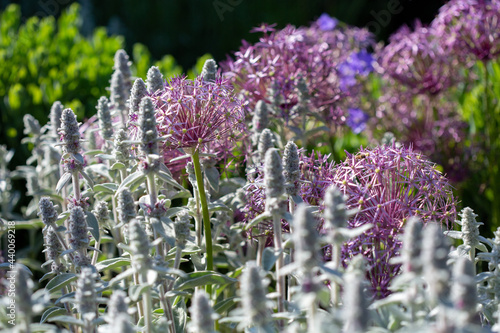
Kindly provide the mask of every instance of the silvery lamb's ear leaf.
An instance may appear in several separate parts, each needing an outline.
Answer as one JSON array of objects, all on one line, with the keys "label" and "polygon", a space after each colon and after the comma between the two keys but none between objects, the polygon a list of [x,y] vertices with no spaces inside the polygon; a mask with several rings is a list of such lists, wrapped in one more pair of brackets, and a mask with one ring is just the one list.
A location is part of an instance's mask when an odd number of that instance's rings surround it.
[{"label": "silvery lamb's ear leaf", "polygon": [[61,177],[58,182],[56,186],[56,193],[59,193],[62,189],[70,180],[72,176],[72,174],[68,172],[65,172]]},{"label": "silvery lamb's ear leaf", "polygon": [[98,184],[93,187],[94,192],[100,192],[114,194],[118,188],[118,185],[114,183],[104,183],[102,184]]},{"label": "silvery lamb's ear leaf", "polygon": [[190,289],[192,288],[209,285],[224,285],[238,282],[238,280],[217,272],[209,271],[201,271],[188,274],[184,277],[181,277],[176,280],[173,289],[180,290]]},{"label": "silvery lamb's ear leaf", "polygon": [[451,230],[453,231],[445,231],[444,234],[445,235],[452,238],[457,239],[461,239],[463,238],[462,233],[461,231],[457,231]]},{"label": "silvery lamb's ear leaf", "polygon": [[161,180],[170,185],[174,187],[179,189],[184,190],[184,188],[175,181],[172,177],[172,176],[162,170],[161,170],[156,173],[155,173]]},{"label": "silvery lamb's ear leaf", "polygon": [[117,192],[120,192],[123,188],[127,187],[132,188],[131,184],[132,185],[137,182],[142,181],[146,178],[146,176],[143,172],[139,171],[138,171],[131,174],[124,179],[120,185],[117,190]]},{"label": "silvery lamb's ear leaf", "polygon": [[106,259],[96,263],[95,267],[97,270],[99,272],[124,266],[129,265],[130,265],[130,259],[125,258],[121,257],[117,257],[117,258]]},{"label": "silvery lamb's ear leaf", "polygon": [[65,308],[57,307],[52,307],[48,309],[42,314],[40,321],[40,324],[42,324],[48,320],[50,318],[56,316],[61,316],[67,313],[67,311]]},{"label": "silvery lamb's ear leaf", "polygon": [[125,169],[126,167],[126,165],[120,162],[115,162],[110,168],[110,170],[116,170]]},{"label": "silvery lamb's ear leaf", "polygon": [[99,224],[96,217],[95,216],[92,212],[88,212],[88,211],[85,213],[87,218],[87,223],[90,229],[90,232],[96,241],[97,242],[101,241],[100,240],[100,237]]},{"label": "silvery lamb's ear leaf", "polygon": [[49,281],[45,287],[45,288],[48,292],[52,294],[53,293],[58,292],[64,287],[68,285],[73,281],[77,280],[78,278],[79,277],[75,274],[71,273],[63,273],[59,275],[58,275]]},{"label": "silvery lamb's ear leaf", "polygon": [[265,212],[261,214],[260,214],[251,221],[250,222],[249,224],[245,225],[244,230],[248,230],[266,219],[268,219],[272,218],[272,214],[269,213],[269,212]]},{"label": "silvery lamb's ear leaf", "polygon": [[215,167],[205,168],[205,175],[208,180],[209,183],[211,188],[216,192],[220,191],[219,190],[219,185],[220,175],[218,170]]},{"label": "silvery lamb's ear leaf", "polygon": [[90,188],[93,188],[94,183],[93,181],[89,176],[89,175],[82,170],[81,169],[80,173],[86,181]]},{"label": "silvery lamb's ear leaf", "polygon": [[268,247],[266,247],[263,252],[262,255],[262,269],[267,272],[269,272],[272,268],[277,260],[279,256],[280,255],[275,253],[274,248]]},{"label": "silvery lamb's ear leaf", "polygon": [[85,324],[83,320],[77,319],[75,317],[67,315],[63,315],[61,316],[57,316],[49,319],[50,322],[54,322],[63,323],[71,325],[76,325],[81,327],[85,326]]}]

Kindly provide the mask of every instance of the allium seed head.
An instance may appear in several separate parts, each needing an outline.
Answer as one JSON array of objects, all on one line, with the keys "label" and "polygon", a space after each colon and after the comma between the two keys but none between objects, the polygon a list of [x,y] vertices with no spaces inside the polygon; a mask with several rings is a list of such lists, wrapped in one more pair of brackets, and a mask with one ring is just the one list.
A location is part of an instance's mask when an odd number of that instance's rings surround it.
[{"label": "allium seed head", "polygon": [[391,264],[390,259],[398,254],[401,248],[401,241],[398,237],[407,220],[412,216],[419,216],[424,222],[437,221],[450,227],[456,214],[456,204],[450,183],[425,157],[410,148],[394,146],[382,146],[372,149],[363,149],[355,155],[348,154],[344,162],[337,165],[333,181],[343,194],[348,196],[346,204],[348,210],[357,209],[357,213],[350,217],[348,223],[348,227],[356,227],[370,223],[375,226],[363,234],[347,242],[343,249],[343,260],[347,259],[361,252],[367,259],[371,268],[368,274],[372,284],[372,291],[378,297],[385,297],[389,292],[388,287],[393,276],[399,272],[400,265]]},{"label": "allium seed head", "polygon": [[235,96],[232,89],[225,80],[218,78],[214,82],[204,81],[199,75],[194,81],[181,77],[172,78],[164,88],[155,94],[156,112],[158,131],[161,136],[168,136],[165,145],[165,149],[206,147],[208,144],[212,150],[223,150],[219,153],[226,154],[234,144],[237,138],[244,129],[243,122],[242,104]]}]

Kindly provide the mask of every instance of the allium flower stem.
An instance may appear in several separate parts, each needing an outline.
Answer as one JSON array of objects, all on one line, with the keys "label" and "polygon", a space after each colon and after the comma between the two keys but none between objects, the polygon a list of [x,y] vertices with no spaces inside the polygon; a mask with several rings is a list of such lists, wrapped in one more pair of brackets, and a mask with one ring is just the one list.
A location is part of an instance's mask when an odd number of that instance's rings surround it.
[{"label": "allium flower stem", "polygon": [[[212,271],[213,269],[212,237],[211,236],[211,226],[210,219],[205,191],[204,183],[199,156],[199,149],[196,149],[194,153],[191,155],[195,173],[199,195],[200,203],[202,208],[204,231],[205,231],[206,261],[207,270]],[[206,285],[206,291],[209,296],[212,290],[211,285]]]}]

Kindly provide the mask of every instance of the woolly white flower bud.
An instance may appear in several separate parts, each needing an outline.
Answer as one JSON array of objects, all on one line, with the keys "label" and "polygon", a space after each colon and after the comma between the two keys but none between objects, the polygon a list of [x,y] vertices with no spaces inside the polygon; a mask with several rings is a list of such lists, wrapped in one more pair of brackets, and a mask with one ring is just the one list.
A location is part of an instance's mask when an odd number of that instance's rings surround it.
[{"label": "woolly white flower bud", "polygon": [[423,221],[418,217],[411,217],[406,223],[402,244],[401,256],[403,261],[403,270],[408,273],[413,272],[418,275],[422,273],[421,249],[423,241],[422,237]]},{"label": "woolly white flower bud", "polygon": [[115,70],[112,75],[111,79],[110,94],[110,101],[113,108],[116,113],[120,115],[125,111],[126,107],[126,102],[128,98],[128,92],[123,75],[120,71]]},{"label": "woolly white flower bud", "polygon": [[63,104],[59,101],[55,101],[57,102],[54,102],[51,108],[49,116],[50,124],[51,129],[53,137],[57,138],[59,137],[58,130],[61,126],[61,119],[63,108]]},{"label": "woolly white flower bud", "polygon": [[103,95],[98,101],[97,110],[97,114],[99,121],[99,129],[100,127],[102,137],[106,140],[111,140],[113,133],[113,127],[110,109],[109,108],[109,103],[108,99]]},{"label": "woolly white flower bud", "polygon": [[252,140],[254,146],[258,145],[260,134],[264,129],[268,127],[269,123],[268,116],[269,111],[268,110],[267,105],[263,100],[259,100],[256,104],[254,111],[254,115],[252,119],[252,127],[254,134]]},{"label": "woolly white flower bud", "polygon": [[250,261],[246,263],[246,267],[241,276],[241,293],[243,312],[246,317],[246,323],[251,326],[258,327],[264,327],[271,322],[271,314],[268,307],[265,288],[266,286],[266,282],[260,269],[254,261]]},{"label": "woolly white flower bud", "polygon": [[461,231],[464,243],[465,246],[469,246],[472,248],[479,244],[479,237],[480,235],[479,230],[479,226],[484,224],[481,222],[477,222],[476,218],[478,215],[474,213],[472,209],[466,206],[459,214],[462,220],[456,221],[461,227]]},{"label": "woolly white flower bud", "polygon": [[297,206],[293,221],[293,227],[294,229],[292,235],[295,246],[295,260],[305,272],[310,272],[313,268],[317,266],[318,260],[318,255],[319,247],[317,227],[318,222],[308,208],[306,204],[302,203]]},{"label": "woolly white flower bud", "polygon": [[282,164],[281,159],[279,155],[278,150],[273,148],[268,150],[265,156],[264,171],[264,179],[266,198],[266,208],[268,203],[269,199],[274,199],[279,198],[284,195],[285,190],[284,187],[284,180]]},{"label": "woolly white flower bud", "polygon": [[45,240],[45,247],[46,247],[44,251],[46,254],[48,262],[49,261],[54,261],[58,260],[59,256],[62,252],[62,247],[61,243],[60,243],[56,233],[53,229],[53,228],[50,227],[46,229],[46,230],[44,238]]},{"label": "woolly white flower bud", "polygon": [[196,291],[193,296],[191,306],[189,310],[191,314],[190,332],[195,333],[210,333],[214,332],[213,310],[209,302],[209,298],[207,294],[202,291]]},{"label": "woolly white flower bud", "polygon": [[76,303],[78,311],[84,321],[92,321],[96,317],[97,307],[96,293],[95,288],[95,284],[97,276],[93,269],[89,267],[83,267],[81,273],[77,282],[77,286],[75,294]]},{"label": "woolly white flower bud", "polygon": [[129,162],[130,152],[130,144],[126,142],[129,138],[127,132],[123,129],[119,129],[114,136],[114,145],[113,154],[116,160],[123,163],[127,166]]},{"label": "woolly white flower bud", "polygon": [[182,250],[185,246],[190,233],[190,220],[191,218],[187,210],[181,210],[177,215],[177,219],[174,224],[174,228],[176,240],[176,246],[179,246]]},{"label": "woolly white flower bud", "polygon": [[23,118],[24,126],[24,131],[23,133],[27,135],[31,135],[36,136],[41,134],[41,127],[39,121],[36,119],[30,114],[25,114]]},{"label": "woolly white flower bud", "polygon": [[142,78],[139,78],[135,80],[135,81],[132,88],[129,101],[129,114],[139,113],[139,106],[141,101],[147,94],[148,93],[146,85]]},{"label": "woolly white flower bud", "polygon": [[61,126],[57,132],[61,135],[61,139],[63,142],[63,153],[78,154],[81,148],[80,143],[80,136],[78,123],[76,117],[74,113],[71,109],[67,108],[62,111],[61,120]]},{"label": "woolly white flower bud", "polygon": [[107,203],[104,201],[97,201],[95,204],[94,209],[92,212],[95,216],[100,225],[106,225],[108,224],[109,216],[109,211]]},{"label": "woolly white flower bud", "polygon": [[68,232],[70,236],[69,239],[69,243],[72,249],[79,251],[87,249],[89,243],[88,232],[88,228],[84,211],[81,207],[75,206],[70,210],[70,214],[68,220]]},{"label": "woolly white flower bud", "polygon": [[154,66],[153,66],[148,70],[147,74],[147,78],[146,83],[148,92],[151,94],[159,90],[163,89],[164,79],[163,81],[163,76],[160,71],[158,67]]},{"label": "woolly white flower bud", "polygon": [[121,313],[114,317],[113,316],[112,324],[111,322],[109,332],[132,333],[136,333],[136,330],[134,329],[129,317],[129,316],[122,313]]},{"label": "woolly white flower bud", "polygon": [[301,173],[300,172],[299,163],[300,163],[297,146],[293,141],[289,141],[286,145],[284,150],[283,161],[284,174],[286,183],[289,184],[287,188],[287,194],[294,196],[298,195],[300,187],[299,182]]},{"label": "woolly white flower bud", "polygon": [[204,81],[207,81],[214,82],[216,78],[217,70],[217,64],[214,59],[209,59],[205,61],[203,68],[201,72],[201,76],[202,76]]},{"label": "woolly white flower bud", "polygon": [[325,225],[332,230],[346,227],[348,218],[346,208],[346,203],[347,197],[341,193],[339,189],[336,186],[332,185],[327,188],[325,193],[324,202],[324,215]]},{"label": "woolly white flower bud", "polygon": [[434,223],[430,223],[424,228],[423,235],[424,242],[421,257],[422,262],[425,263],[424,268],[424,275],[429,287],[428,289],[430,298],[434,302],[435,302],[448,296],[448,282],[450,277],[450,273],[447,265],[447,261],[449,250],[449,245],[441,230],[441,227]]},{"label": "woolly white flower bud", "polygon": [[139,146],[139,150],[142,154],[146,155],[151,154],[158,154],[158,134],[156,126],[155,110],[152,99],[149,97],[144,97],[140,103],[139,112],[138,124],[139,126],[138,139],[141,143]]},{"label": "woolly white flower bud", "polygon": [[118,219],[120,223],[125,224],[129,223],[136,215],[136,212],[134,200],[130,191],[128,188],[125,188],[117,194],[117,205]]},{"label": "woolly white flower bud", "polygon": [[344,288],[344,300],[343,313],[344,323],[343,332],[348,333],[367,332],[369,315],[367,301],[364,290],[364,280],[361,274],[347,274],[344,279],[345,283]]},{"label": "woolly white flower bud", "polygon": [[129,224],[129,245],[131,249],[132,253],[132,266],[136,272],[142,272],[148,269],[151,265],[151,259],[149,254],[150,250],[149,238],[138,219],[132,219]]},{"label": "woolly white flower bud", "polygon": [[459,257],[455,263],[453,271],[453,284],[451,290],[451,297],[455,308],[463,312],[462,324],[466,324],[468,322],[475,316],[477,303],[475,275],[474,265],[467,257]]},{"label": "woolly white flower bud", "polygon": [[45,225],[50,225],[54,224],[57,220],[58,215],[56,210],[52,202],[49,197],[42,197],[39,201],[39,212],[38,214]]},{"label": "woolly white flower bud", "polygon": [[120,71],[123,77],[124,82],[124,86],[127,92],[129,92],[131,88],[131,71],[130,67],[131,63],[129,60],[129,57],[125,50],[121,49],[115,53],[114,60],[114,65],[113,69],[117,71]]},{"label": "woolly white flower bud", "polygon": [[115,318],[122,314],[126,315],[128,318],[128,306],[126,300],[126,293],[121,290],[117,290],[112,293],[108,304],[107,321],[110,322],[114,322]]},{"label": "woolly white flower bud", "polygon": [[259,137],[258,148],[258,152],[259,162],[261,163],[265,160],[265,156],[267,151],[272,148],[274,148],[274,143],[273,136],[272,132],[268,129],[264,129],[260,135]]}]

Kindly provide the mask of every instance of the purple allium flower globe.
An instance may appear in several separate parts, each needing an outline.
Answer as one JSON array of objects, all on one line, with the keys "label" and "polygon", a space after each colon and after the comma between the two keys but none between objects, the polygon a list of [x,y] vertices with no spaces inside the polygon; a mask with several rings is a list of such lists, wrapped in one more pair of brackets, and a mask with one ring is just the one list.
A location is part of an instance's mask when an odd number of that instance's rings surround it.
[{"label": "purple allium flower globe", "polygon": [[391,264],[389,260],[399,254],[401,247],[401,242],[398,237],[402,230],[406,221],[412,216],[419,216],[424,222],[437,221],[450,228],[456,217],[455,200],[450,183],[435,167],[433,163],[411,148],[385,145],[372,149],[362,149],[356,154],[347,154],[346,160],[335,168],[332,181],[348,198],[346,202],[347,209],[357,209],[357,213],[350,218],[348,224],[351,228],[370,223],[375,226],[358,237],[345,243],[342,251],[344,264],[357,254],[362,254],[369,262],[368,276],[374,296],[385,297],[390,293],[388,288],[391,280],[400,270],[400,265]]},{"label": "purple allium flower globe", "polygon": [[450,54],[450,50],[433,34],[433,30],[418,24],[413,32],[405,25],[390,37],[390,42],[378,55],[379,70],[384,74],[386,74],[410,88],[414,93],[421,94],[429,94],[433,95],[445,90],[457,81],[457,73],[455,69],[454,57]]},{"label": "purple allium flower globe", "polygon": [[432,27],[436,36],[440,36],[444,43],[452,49],[462,61],[473,64],[468,60],[474,60],[487,61],[495,58],[500,55],[500,2],[493,0],[451,0],[441,8],[439,14],[432,23]]},{"label": "purple allium flower globe", "polygon": [[167,82],[163,90],[158,91],[153,95],[156,103],[156,113],[159,135],[167,137],[165,143],[166,149],[185,148],[197,149],[209,146],[228,151],[232,148],[240,132],[244,130],[242,123],[243,117],[242,104],[234,95],[232,88],[225,79],[217,78],[214,83],[205,81],[199,76],[194,80],[190,80],[184,77],[176,77]]}]

